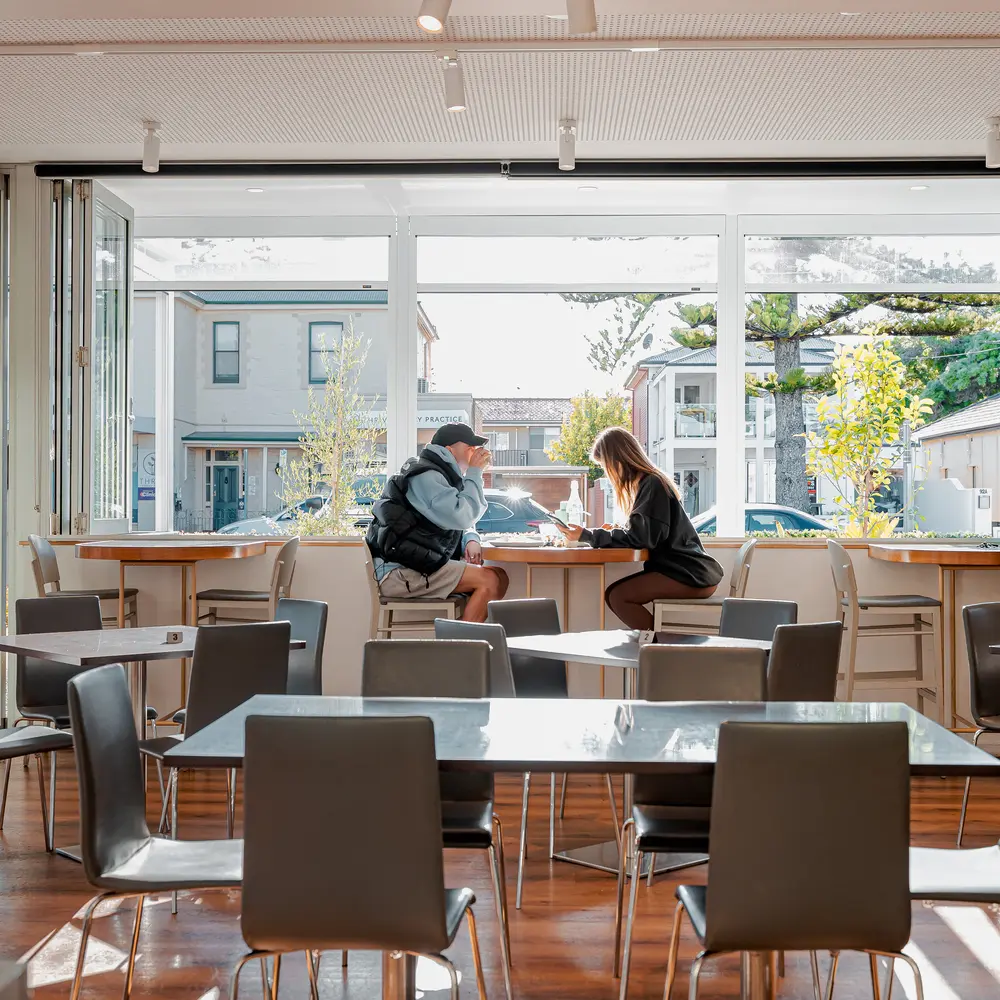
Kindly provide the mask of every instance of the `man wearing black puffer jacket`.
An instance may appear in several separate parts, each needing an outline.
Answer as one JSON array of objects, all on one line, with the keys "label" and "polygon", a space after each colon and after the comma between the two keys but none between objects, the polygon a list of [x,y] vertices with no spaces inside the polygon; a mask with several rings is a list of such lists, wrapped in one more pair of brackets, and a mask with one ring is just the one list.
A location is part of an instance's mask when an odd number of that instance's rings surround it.
[{"label": "man wearing black puffer jacket", "polygon": [[462,620],[485,622],[488,601],[502,599],[510,582],[502,569],[483,566],[481,542],[473,527],[486,510],[483,488],[483,472],[492,458],[485,447],[487,439],[476,435],[467,424],[449,424],[441,427],[417,458],[408,460],[399,473],[389,479],[381,497],[372,507],[373,521],[365,538],[373,557],[376,580],[383,596],[395,599],[440,599],[456,593],[469,595]]}]

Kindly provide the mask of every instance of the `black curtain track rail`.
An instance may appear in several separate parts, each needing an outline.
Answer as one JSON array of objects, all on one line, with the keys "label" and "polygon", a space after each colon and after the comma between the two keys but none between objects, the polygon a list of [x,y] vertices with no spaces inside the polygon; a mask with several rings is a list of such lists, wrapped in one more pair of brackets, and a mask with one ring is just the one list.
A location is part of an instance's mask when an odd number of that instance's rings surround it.
[{"label": "black curtain track rail", "polygon": [[158,174],[143,174],[140,162],[65,162],[36,164],[35,172],[39,178],[147,177],[154,181],[157,177],[426,176],[505,176],[511,179],[632,179],[740,179],[960,177],[990,176],[1000,178],[1000,171],[987,169],[982,158],[894,159],[699,160],[578,160],[574,171],[560,171],[555,160],[469,161],[439,161],[163,162]]}]

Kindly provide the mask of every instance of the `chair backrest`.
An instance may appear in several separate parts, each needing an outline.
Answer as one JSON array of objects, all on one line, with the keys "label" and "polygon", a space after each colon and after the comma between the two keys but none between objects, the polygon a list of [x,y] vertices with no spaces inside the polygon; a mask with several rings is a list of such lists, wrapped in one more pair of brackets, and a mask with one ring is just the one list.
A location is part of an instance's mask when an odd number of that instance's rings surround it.
[{"label": "chair backrest", "polygon": [[[638,698],[651,701],[763,701],[766,689],[766,656],[762,650],[697,646],[675,646],[652,644],[640,649],[637,685]],[[678,810],[677,818],[700,819],[707,822],[712,793],[712,775],[677,774],[673,775],[636,775],[633,780],[634,801],[639,804],[670,805]]]},{"label": "chair backrest", "polygon": [[38,535],[29,534],[28,540],[32,553],[32,568],[35,579],[38,596],[43,598],[48,593],[57,593],[60,589],[60,576],[56,554],[54,548],[48,540]]},{"label": "chair backrest", "polygon": [[734,598],[744,598],[747,589],[752,562],[757,543],[755,537],[746,540],[739,550],[734,565],[730,580],[729,597]]},{"label": "chair backrest", "polygon": [[772,641],[776,627],[785,624],[796,624],[798,610],[796,602],[745,599],[735,598],[728,598],[723,601],[720,619],[719,637]]},{"label": "chair backrest", "polygon": [[282,598],[277,601],[275,620],[290,622],[292,639],[306,641],[306,648],[290,650],[288,671],[287,694],[322,695],[322,664],[329,609],[325,602]]},{"label": "chair backrest", "polygon": [[[503,626],[507,638],[529,635],[552,635],[561,633],[558,608],[555,600],[544,598],[493,601],[488,604],[487,621]],[[518,697],[538,698],[551,697],[568,697],[568,683],[566,663],[528,655],[511,655],[514,689]]]},{"label": "chair backrest", "polygon": [[489,697],[514,697],[515,691],[511,662],[503,627],[497,624],[468,622],[450,619],[436,619],[434,623],[435,629],[435,638],[440,640],[457,639],[479,640],[488,642],[490,646]]},{"label": "chair backrest", "polygon": [[105,874],[128,859],[150,836],[145,813],[145,783],[125,671],[119,663],[87,670],[70,680],[68,687],[68,704],[74,742],[79,786],[81,857],[86,877],[92,885],[103,888]]},{"label": "chair backrest", "polygon": [[973,717],[977,722],[984,717],[1000,715],[1000,655],[990,652],[989,645],[1000,644],[1000,603],[983,603],[964,607],[963,614],[969,660],[971,708]]},{"label": "chair backrest", "polygon": [[258,694],[285,694],[287,690],[291,627],[286,621],[214,626],[201,626],[197,632],[193,655],[184,734],[192,735]]},{"label": "chair backrest", "polygon": [[482,641],[458,640],[369,640],[364,646],[362,670],[362,697],[440,698],[484,698],[489,696],[489,644]]},{"label": "chair backrest", "polygon": [[362,548],[365,564],[365,574],[370,600],[370,616],[369,639],[376,639],[380,614],[380,607],[381,595],[375,575],[374,561],[370,550],[366,542],[362,542]]},{"label": "chair backrest", "polygon": [[[287,951],[336,948],[439,953],[448,946],[440,805],[433,725],[428,718],[274,717],[251,716],[246,719],[244,865],[241,917],[243,937],[252,949]],[[316,794],[335,777],[337,794]]]},{"label": "chair backrest", "polygon": [[856,606],[858,594],[855,574],[852,561],[846,548],[834,539],[827,539],[827,546],[838,602],[838,606],[842,599],[846,598],[852,608]]},{"label": "chair backrest", "polygon": [[772,648],[768,661],[768,686],[767,697],[769,701],[818,701],[831,702],[836,700],[836,695],[843,629],[841,621],[832,622],[780,625],[775,628]]},{"label": "chair backrest", "polygon": [[705,949],[710,951],[831,950],[899,951],[909,939],[911,915],[909,892],[909,739],[905,722],[783,724],[730,722],[720,727],[713,799]]},{"label": "chair backrest", "polygon": [[[32,599],[20,599],[15,602],[15,631],[20,634],[102,630],[100,600],[95,596],[49,596]],[[16,661],[16,700],[19,711],[30,714],[32,709],[63,707],[67,705],[67,684],[70,679],[88,668],[58,664],[28,656],[17,656]]]},{"label": "chair backrest", "polygon": [[294,573],[300,537],[296,536],[283,543],[277,554],[272,570],[269,605],[272,617],[276,614],[277,601],[291,596],[291,584]]},{"label": "chair backrest", "polygon": [[[370,640],[364,646],[362,672],[362,697],[439,698],[486,698],[489,692],[490,646],[484,641],[463,639],[433,640]],[[448,801],[486,801],[493,797],[494,782],[491,774],[466,773],[442,771],[440,777],[440,797]]]}]

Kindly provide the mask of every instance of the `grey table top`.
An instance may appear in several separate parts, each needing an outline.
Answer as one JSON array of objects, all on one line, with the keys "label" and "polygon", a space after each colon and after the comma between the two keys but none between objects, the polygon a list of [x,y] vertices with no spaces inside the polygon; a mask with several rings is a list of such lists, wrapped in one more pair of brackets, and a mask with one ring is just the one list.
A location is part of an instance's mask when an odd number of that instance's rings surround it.
[{"label": "grey table top", "polygon": [[[624,630],[601,630],[601,631],[567,632],[557,634],[508,637],[507,644],[511,654],[529,654],[542,658],[587,664],[629,668],[637,667],[640,646],[631,633]],[[722,647],[757,648],[769,652],[772,644],[766,641],[723,638],[717,636],[659,632],[657,636],[657,644],[699,645],[718,648]]]},{"label": "grey table top", "polygon": [[177,767],[240,767],[243,757],[245,720],[248,715],[315,716],[426,716],[434,721],[438,758],[444,766],[458,770],[504,772],[662,773],[667,772],[707,773],[713,770],[719,726],[723,721],[832,722],[906,721],[910,731],[911,774],[937,775],[1000,774],[1000,761],[906,706],[896,703],[666,703],[573,699],[426,700],[264,695],[255,697],[166,752],[165,763]]},{"label": "grey table top", "polygon": [[[0,636],[0,651],[36,657],[43,660],[72,666],[91,667],[120,662],[151,661],[165,659],[190,658],[194,650],[197,628],[185,626],[152,626],[130,629],[94,630]],[[165,640],[168,631],[182,632],[183,639],[181,643],[169,644]],[[292,639],[290,648],[298,649],[306,647],[305,641]]]}]

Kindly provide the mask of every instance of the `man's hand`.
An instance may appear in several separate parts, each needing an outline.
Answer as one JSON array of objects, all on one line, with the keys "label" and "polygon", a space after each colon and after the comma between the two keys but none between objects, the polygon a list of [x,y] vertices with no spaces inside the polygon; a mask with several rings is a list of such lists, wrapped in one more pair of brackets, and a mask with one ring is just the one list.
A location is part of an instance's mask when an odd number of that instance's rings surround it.
[{"label": "man's hand", "polygon": [[478,541],[470,540],[465,547],[465,561],[472,565],[483,565],[483,557],[481,544]]},{"label": "man's hand", "polygon": [[568,541],[575,542],[579,541],[583,530],[582,526],[576,525],[570,525],[564,524],[558,519],[553,522]]},{"label": "man's hand", "polygon": [[492,460],[491,454],[487,448],[483,447],[479,447],[473,451],[469,459],[469,466],[484,469],[488,467]]}]

